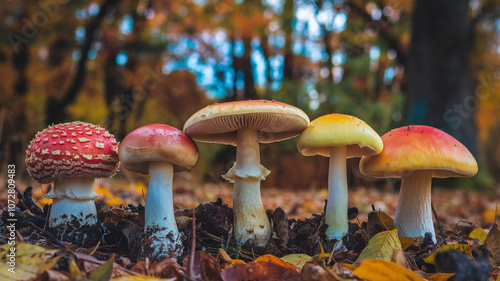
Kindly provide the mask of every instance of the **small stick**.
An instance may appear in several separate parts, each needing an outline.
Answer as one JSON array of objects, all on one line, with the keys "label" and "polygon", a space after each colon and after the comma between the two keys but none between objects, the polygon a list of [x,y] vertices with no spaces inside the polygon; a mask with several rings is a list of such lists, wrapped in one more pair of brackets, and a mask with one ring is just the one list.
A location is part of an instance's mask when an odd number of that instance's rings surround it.
[{"label": "small stick", "polygon": [[338,244],[340,240],[337,240],[336,243],[335,243],[332,251],[327,262],[327,264],[330,264],[331,260],[332,261],[335,250],[336,249]]},{"label": "small stick", "polygon": [[189,279],[193,279],[194,269],[195,247],[196,249],[196,227],[195,208],[193,208],[192,211],[192,219],[191,238],[191,246],[189,258],[188,277]]},{"label": "small stick", "polygon": [[66,246],[55,237],[55,236],[48,232],[42,229],[31,222],[29,222],[28,225],[32,227],[43,234],[45,234],[43,235],[54,243],[58,245],[61,249],[66,249]]},{"label": "small stick", "polygon": [[446,238],[443,231],[442,227],[440,223],[440,221],[434,207],[432,203],[431,204],[431,208],[433,213],[439,229],[442,237],[443,239],[444,246],[445,245],[447,245]]}]

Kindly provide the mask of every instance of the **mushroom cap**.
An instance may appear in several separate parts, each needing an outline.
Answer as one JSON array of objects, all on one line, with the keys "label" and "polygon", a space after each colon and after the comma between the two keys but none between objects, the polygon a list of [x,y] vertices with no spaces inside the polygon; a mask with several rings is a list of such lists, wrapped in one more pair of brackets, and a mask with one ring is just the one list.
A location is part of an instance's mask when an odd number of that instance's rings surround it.
[{"label": "mushroom cap", "polygon": [[303,111],[295,107],[281,102],[264,100],[244,100],[210,105],[193,114],[186,122],[184,126],[184,131],[194,139],[199,141],[235,145],[237,140],[237,132],[239,129],[246,128],[257,130],[260,143],[269,143],[284,140],[295,136],[301,133],[309,124],[309,118]]},{"label": "mushroom cap", "polygon": [[358,157],[377,154],[381,152],[383,148],[383,143],[380,137],[368,124],[356,117],[343,114],[329,114],[317,118],[311,122],[307,129],[302,132],[297,141],[297,146],[300,153],[306,156],[319,155],[330,157],[330,147],[337,146],[347,146],[347,158]]},{"label": "mushroom cap", "polygon": [[417,170],[428,170],[432,171],[432,176],[437,178],[456,177],[471,177],[477,173],[478,167],[476,160],[466,147],[454,138],[441,130],[432,127],[420,125],[413,125],[394,129],[382,136],[384,147],[383,151],[379,154],[374,156],[362,158],[360,164],[360,170],[363,174],[374,177],[394,177],[398,178]]},{"label": "mushroom cap", "polygon": [[78,177],[97,178],[114,176],[119,166],[118,152],[118,144],[114,136],[101,127],[91,124],[77,121],[50,126],[41,132],[37,133],[34,138],[30,143],[26,152],[26,157],[25,162],[29,173],[32,178],[41,183],[49,183],[53,181],[57,178]]},{"label": "mushroom cap", "polygon": [[143,174],[148,174],[149,166],[149,162],[169,162],[173,164],[175,172],[188,171],[197,164],[199,158],[198,149],[193,140],[179,129],[163,124],[150,124],[138,128],[128,134],[123,140],[120,145],[119,154],[119,158],[123,166],[132,171]]}]

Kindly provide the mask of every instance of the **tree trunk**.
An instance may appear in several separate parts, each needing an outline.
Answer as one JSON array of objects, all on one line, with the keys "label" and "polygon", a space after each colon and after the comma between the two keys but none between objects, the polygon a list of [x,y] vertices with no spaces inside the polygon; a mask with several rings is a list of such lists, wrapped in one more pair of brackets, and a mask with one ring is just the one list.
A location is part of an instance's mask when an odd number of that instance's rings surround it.
[{"label": "tree trunk", "polygon": [[461,142],[475,155],[477,154],[477,128],[474,115],[477,104],[477,100],[474,94],[475,85],[470,70],[469,58],[471,49],[470,34],[470,23],[467,16],[469,0],[441,0],[431,1],[417,0],[414,7],[412,23],[412,41],[410,51],[408,70],[409,79],[407,105],[407,124],[425,124],[444,130]]},{"label": "tree trunk", "polygon": [[88,59],[88,54],[94,41],[94,34],[100,26],[106,15],[116,4],[119,0],[105,0],[102,5],[98,13],[95,17],[90,19],[88,24],[86,27],[86,33],[84,42],[80,50],[81,56],[76,68],[76,73],[68,88],[65,91],[61,98],[49,98],[47,102],[45,110],[46,114],[46,118],[45,123],[49,125],[52,124],[56,124],[66,120],[65,111],[67,106],[74,102],[77,96],[84,84],[86,75],[86,67]]}]

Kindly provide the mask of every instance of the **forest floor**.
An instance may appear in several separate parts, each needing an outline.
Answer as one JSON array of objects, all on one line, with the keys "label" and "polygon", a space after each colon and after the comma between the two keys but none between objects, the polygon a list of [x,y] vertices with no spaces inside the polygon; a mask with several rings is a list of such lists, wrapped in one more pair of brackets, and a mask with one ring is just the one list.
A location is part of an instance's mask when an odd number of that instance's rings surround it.
[{"label": "forest floor", "polygon": [[[131,278],[138,274],[181,280],[199,280],[248,280],[240,277],[248,275],[248,270],[255,271],[253,276],[273,276],[273,278],[255,280],[342,280],[385,280],[375,276],[373,271],[394,269],[394,262],[412,270],[391,273],[393,277],[417,272],[418,276],[392,280],[476,280],[498,280],[500,247],[500,232],[494,235],[495,242],[489,244],[491,254],[481,254],[481,244],[487,245],[486,234],[493,228],[498,230],[500,195],[500,189],[486,191],[452,190],[434,187],[432,191],[432,202],[444,233],[436,232],[440,243],[431,245],[425,239],[398,243],[402,256],[398,262],[395,249],[391,248],[394,254],[389,265],[371,264],[372,268],[366,262],[364,268],[356,261],[377,233],[387,233],[387,239],[393,234],[387,226],[390,222],[377,213],[378,221],[373,222],[373,211],[380,211],[383,215],[387,214],[390,221],[394,217],[398,195],[394,190],[380,190],[373,187],[360,187],[349,189],[349,206],[358,208],[357,216],[350,216],[352,231],[348,236],[353,245],[350,249],[332,250],[336,247],[325,242],[319,233],[325,218],[321,216],[328,190],[292,190],[273,188],[263,188],[261,192],[264,205],[273,224],[276,235],[273,244],[260,253],[246,248],[238,248],[224,240],[232,240],[227,235],[230,226],[223,226],[223,222],[229,218],[230,208],[224,204],[232,206],[232,186],[224,183],[197,183],[187,174],[179,174],[174,183],[174,204],[178,226],[184,235],[184,258],[175,262],[164,260],[154,264],[135,255],[141,252],[142,225],[140,221],[145,212],[137,204],[144,205],[146,194],[146,177],[131,185],[125,180],[97,180],[95,189],[99,196],[98,201],[105,204],[99,211],[100,229],[95,229],[96,237],[77,236],[70,237],[76,228],[46,232],[43,219],[47,212],[29,206],[33,202],[42,208],[51,202],[43,196],[48,191],[48,187],[34,183],[17,183],[20,192],[32,184],[32,194],[25,195],[24,205],[29,211],[20,209],[19,219],[24,226],[16,235],[19,240],[57,250],[44,252],[49,267],[43,268],[37,280],[66,280],[80,276],[92,280],[105,271],[105,260],[112,260],[108,272],[115,277],[124,276]],[[462,245],[458,250],[466,254],[461,256],[445,256],[446,260],[457,260],[456,264],[428,264],[426,258],[445,243]],[[192,210],[196,207],[196,248],[213,256],[198,252],[190,256]],[[0,183],[0,202],[7,202],[5,183]],[[287,264],[272,259],[286,255],[290,256]],[[456,272],[456,266],[467,270],[456,275],[435,272]],[[65,234],[73,243],[55,241],[54,237],[61,238]],[[284,235],[278,227],[282,221],[288,222]],[[49,262],[54,255],[62,256],[55,265]],[[225,215],[221,217],[202,216],[204,212]],[[256,258],[271,264],[249,262]],[[5,253],[0,248],[0,259],[7,258]],[[380,254],[387,245],[378,245]],[[86,237],[87,245],[80,243],[82,237]],[[117,279],[115,280],[155,280],[155,279]],[[122,226],[132,221],[133,227]],[[35,252],[39,250],[28,248],[27,252]],[[219,229],[212,229],[209,225],[216,225]],[[285,268],[271,268],[277,264]],[[195,259],[195,270],[190,259]],[[478,240],[477,233],[485,238]],[[264,253],[273,254],[258,258]],[[446,243],[440,238],[446,235]],[[0,244],[8,242],[0,239]]]}]

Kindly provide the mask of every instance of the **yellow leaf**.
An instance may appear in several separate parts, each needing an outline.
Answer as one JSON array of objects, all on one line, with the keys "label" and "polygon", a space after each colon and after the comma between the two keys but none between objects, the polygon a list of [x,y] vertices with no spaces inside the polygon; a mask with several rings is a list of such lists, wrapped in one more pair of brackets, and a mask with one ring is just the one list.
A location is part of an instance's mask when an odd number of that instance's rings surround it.
[{"label": "yellow leaf", "polygon": [[220,248],[219,249],[218,255],[226,262],[232,265],[240,264],[244,264],[246,263],[242,260],[237,259],[233,259],[228,255],[224,249]]},{"label": "yellow leaf", "polygon": [[389,230],[393,230],[394,228],[394,219],[385,213],[386,212],[379,211],[376,212],[378,218],[384,227],[385,227]]},{"label": "yellow leaf", "polygon": [[352,271],[356,268],[356,266],[352,264],[345,263],[341,263],[342,266]]},{"label": "yellow leaf", "polygon": [[270,262],[281,266],[287,268],[295,270],[299,272],[301,271],[298,268],[292,264],[281,259],[275,256],[268,254],[266,254],[255,259],[253,262]]},{"label": "yellow leaf", "polygon": [[78,266],[73,259],[70,259],[69,262],[69,270],[71,278],[76,279],[81,278],[85,278],[87,277],[85,273],[80,270]]},{"label": "yellow leaf", "polygon": [[113,267],[115,258],[115,254],[113,254],[111,258],[107,261],[98,267],[90,274],[89,279],[93,281],[105,281],[110,280],[113,272]]},{"label": "yellow leaf", "polygon": [[[0,247],[0,280],[30,280],[47,270],[52,268],[58,261],[59,257],[54,257],[58,250],[49,250],[39,246],[26,243],[17,242],[15,245],[6,244]],[[12,256],[11,248],[15,249],[15,256]]]},{"label": "yellow leaf", "polygon": [[457,250],[463,253],[469,257],[472,258],[472,247],[471,245],[459,244],[453,244],[449,245],[446,245],[442,246],[431,255],[428,257],[424,258],[424,262],[431,264],[435,264],[435,258],[436,254],[443,251],[452,250]]},{"label": "yellow leaf", "polygon": [[289,263],[293,265],[299,269],[302,269],[305,264],[313,260],[313,257],[310,256],[305,254],[291,254],[289,255],[288,255],[281,257],[282,260]]},{"label": "yellow leaf", "polygon": [[357,268],[353,270],[354,275],[361,278],[365,279],[369,281],[424,281],[424,279],[414,272],[396,263],[384,260],[364,260]]},{"label": "yellow leaf", "polygon": [[395,230],[386,231],[378,233],[369,240],[368,244],[362,251],[356,262],[356,264],[364,260],[374,259],[391,260],[392,257],[395,251],[403,249],[398,238],[397,229],[393,229]]},{"label": "yellow leaf", "polygon": [[478,227],[477,227],[469,234],[469,238],[474,239],[476,239],[482,242],[483,244],[486,240],[487,236],[487,234],[482,228]]},{"label": "yellow leaf", "polygon": [[437,273],[430,275],[428,278],[429,281],[445,281],[449,279],[455,275],[456,274],[446,273]]},{"label": "yellow leaf", "polygon": [[[403,238],[399,238],[403,250],[405,250],[410,247],[412,246],[416,246],[417,247],[421,245],[423,243],[423,239],[419,237],[401,237]],[[421,239],[422,241],[420,241]]]},{"label": "yellow leaf", "polygon": [[319,243],[320,249],[320,253],[316,254],[313,258],[314,262],[315,261],[321,262],[323,259],[328,258],[330,257],[330,253],[326,253],[321,243]]}]

